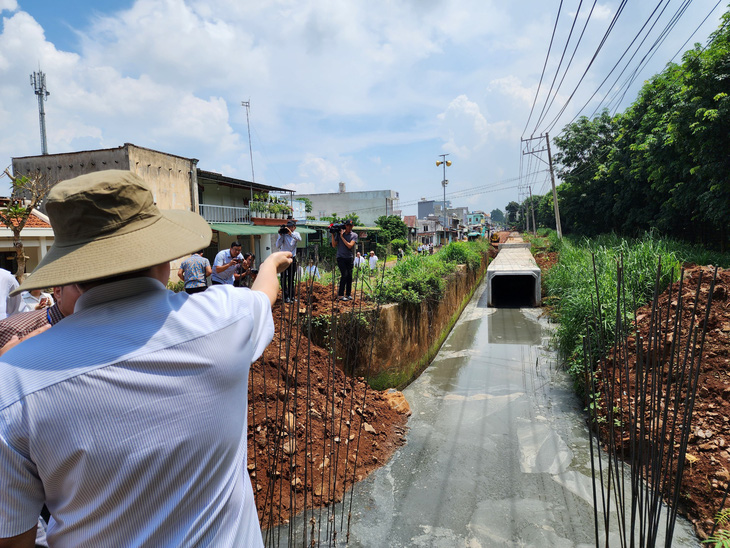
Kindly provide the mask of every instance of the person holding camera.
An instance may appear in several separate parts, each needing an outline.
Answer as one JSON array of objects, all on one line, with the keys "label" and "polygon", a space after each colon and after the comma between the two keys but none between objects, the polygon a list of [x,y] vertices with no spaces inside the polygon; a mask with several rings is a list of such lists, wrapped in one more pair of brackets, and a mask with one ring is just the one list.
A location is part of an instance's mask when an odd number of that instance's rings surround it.
[{"label": "person holding camera", "polygon": [[[330,228],[332,239],[332,247],[337,249],[336,255],[337,263],[341,275],[339,284],[338,295],[338,299],[342,301],[347,301],[352,300],[351,294],[352,278],[354,263],[354,255],[358,238],[357,234],[352,231],[353,225],[353,221],[350,218],[338,227],[334,226]],[[333,233],[333,228],[339,228],[339,231],[335,230]]]},{"label": "person holding camera", "polygon": [[233,285],[235,279],[237,279],[236,270],[237,266],[241,264],[243,260],[241,252],[242,246],[237,240],[231,244],[230,249],[220,251],[215,257],[212,271],[211,280],[212,285]]},{"label": "person holding camera", "polygon": [[295,280],[297,269],[296,251],[298,242],[301,242],[301,236],[296,229],[296,222],[290,219],[286,224],[281,226],[279,232],[276,242],[276,247],[279,251],[290,252],[292,257],[291,263],[287,269],[281,273],[281,281],[284,303],[295,302]]},{"label": "person holding camera", "polygon": [[254,268],[255,264],[255,256],[251,253],[247,252],[243,254],[243,262],[237,266],[234,276],[239,275],[234,281],[234,287],[243,287],[250,288],[258,271]]}]

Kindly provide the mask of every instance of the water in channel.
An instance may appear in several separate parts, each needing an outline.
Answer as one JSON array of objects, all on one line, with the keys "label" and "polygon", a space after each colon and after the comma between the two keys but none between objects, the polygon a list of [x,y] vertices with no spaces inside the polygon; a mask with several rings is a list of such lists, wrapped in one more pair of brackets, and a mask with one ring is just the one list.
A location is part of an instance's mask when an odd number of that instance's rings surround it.
[{"label": "water in channel", "polygon": [[[403,547],[474,548],[498,546],[569,547],[595,546],[589,439],[583,412],[566,373],[557,369],[555,353],[549,349],[550,327],[539,317],[540,309],[488,308],[483,283],[462,315],[432,364],[404,392],[412,410],[406,445],[399,449],[387,464],[354,487],[349,539],[344,531],[338,532],[336,545],[358,547]],[[700,546],[689,524],[680,518],[676,525],[672,547]],[[621,546],[617,532],[610,533],[609,546]],[[301,524],[294,520],[294,529],[301,531]],[[323,535],[321,546],[331,545]]]}]

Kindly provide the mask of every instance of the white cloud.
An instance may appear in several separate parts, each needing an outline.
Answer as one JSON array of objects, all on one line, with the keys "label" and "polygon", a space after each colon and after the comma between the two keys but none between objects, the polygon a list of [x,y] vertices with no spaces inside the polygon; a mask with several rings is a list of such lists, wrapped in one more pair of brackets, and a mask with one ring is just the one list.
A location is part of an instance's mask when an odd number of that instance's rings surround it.
[{"label": "white cloud", "polygon": [[305,180],[327,185],[339,182],[341,178],[340,173],[335,165],[323,158],[308,154],[298,167],[298,176]]},{"label": "white cloud", "polygon": [[513,75],[495,79],[489,82],[487,91],[496,91],[517,99],[527,105],[531,105],[535,97],[536,83],[528,87],[523,86],[519,78]]},{"label": "white cloud", "polygon": [[437,116],[444,125],[446,141],[443,149],[463,158],[468,158],[472,152],[480,148],[486,143],[489,131],[488,124],[479,107],[476,103],[469,100],[467,96],[460,95],[450,103],[445,112]]},{"label": "white cloud", "polygon": [[5,11],[13,11],[17,10],[18,7],[17,0],[0,0],[0,12]]}]

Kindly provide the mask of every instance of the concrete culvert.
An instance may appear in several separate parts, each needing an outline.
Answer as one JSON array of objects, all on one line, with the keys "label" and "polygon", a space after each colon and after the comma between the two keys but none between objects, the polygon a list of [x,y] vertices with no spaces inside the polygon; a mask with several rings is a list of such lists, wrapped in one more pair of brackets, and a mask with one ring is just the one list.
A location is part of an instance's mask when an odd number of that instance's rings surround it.
[{"label": "concrete culvert", "polygon": [[488,305],[494,307],[536,307],[541,305],[541,272],[529,250],[531,244],[520,242],[508,242],[501,245],[496,259],[489,265],[487,272],[488,294]]}]

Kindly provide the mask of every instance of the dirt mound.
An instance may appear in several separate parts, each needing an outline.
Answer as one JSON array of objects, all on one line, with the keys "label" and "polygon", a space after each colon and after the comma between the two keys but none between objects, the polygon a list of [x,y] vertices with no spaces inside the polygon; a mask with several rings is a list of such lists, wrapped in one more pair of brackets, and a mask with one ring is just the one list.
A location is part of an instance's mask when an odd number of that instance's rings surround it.
[{"label": "dirt mound", "polygon": [[[694,523],[700,537],[705,539],[713,528],[715,515],[721,508],[730,476],[730,271],[718,270],[699,369],[698,386],[690,428],[678,509]],[[706,304],[714,268],[690,265],[685,271],[681,298],[685,301],[679,330],[675,331],[673,321],[678,304],[679,281],[659,297],[659,309],[673,311],[662,322],[659,350],[663,353],[663,363],[668,361],[674,337],[684,345],[688,339],[690,327],[701,331],[705,320]],[[628,382],[624,380],[622,392],[632,398],[636,385],[636,336],[628,338]],[[679,447],[678,434],[667,431],[664,435],[664,463],[675,462],[670,469],[675,473]],[[652,306],[645,306],[637,311],[638,332],[645,347],[649,343]],[[617,397],[614,402],[622,409],[620,420],[628,425],[630,420],[625,399],[620,405]],[[662,370],[660,380],[666,384],[667,375],[678,377],[681,373],[681,366],[676,366],[674,371]],[[691,317],[701,273],[702,281],[695,318]],[[643,420],[647,426],[660,419],[648,412]],[[649,393],[655,381],[650,379],[642,389]],[[619,450],[631,451],[627,437]],[[677,422],[682,419],[685,409],[682,405]],[[601,430],[605,440],[607,431],[605,425]],[[668,451],[672,451],[672,459],[668,459]],[[681,398],[687,395],[685,391],[680,393]],[[662,445],[655,439],[655,445]]]},{"label": "dirt mound", "polygon": [[333,287],[301,283],[297,303],[282,305],[281,300],[274,306],[275,336],[261,359],[252,365],[249,395],[249,471],[263,529],[285,522],[305,508],[330,507],[341,500],[346,489],[386,462],[398,446],[405,443],[405,425],[409,411],[403,407],[402,394],[395,392],[377,392],[368,387],[364,379],[347,376],[338,365],[341,360],[307,339],[309,316],[334,315],[371,308],[373,304],[357,296],[351,301],[335,301]]}]

